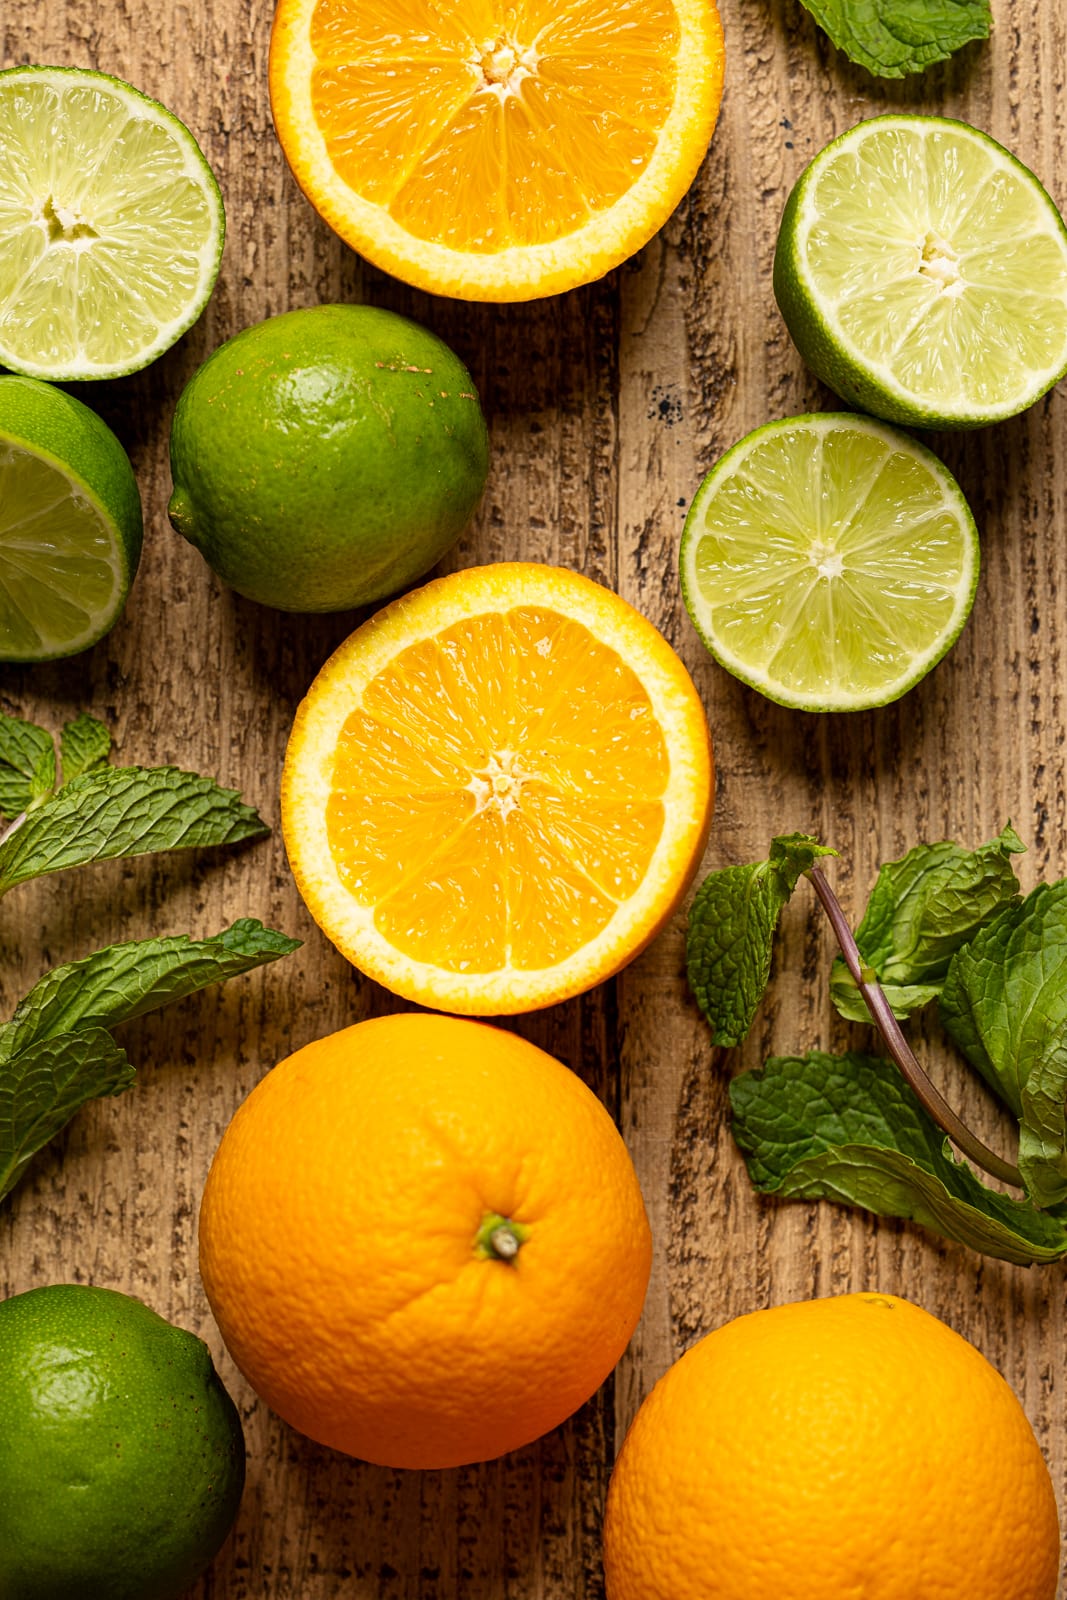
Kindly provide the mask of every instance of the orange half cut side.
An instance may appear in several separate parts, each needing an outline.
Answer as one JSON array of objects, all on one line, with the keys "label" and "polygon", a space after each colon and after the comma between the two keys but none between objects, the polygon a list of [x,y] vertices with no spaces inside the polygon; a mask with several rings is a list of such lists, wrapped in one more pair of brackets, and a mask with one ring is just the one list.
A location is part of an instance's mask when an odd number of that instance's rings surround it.
[{"label": "orange half cut side", "polygon": [[555,293],[597,278],[640,248],[660,227],[689,188],[711,139],[721,98],[724,60],[721,26],[714,0],[286,0],[279,1],[272,35],[269,79],[276,130],[296,179],[320,214],[349,244],[385,270],[431,292],[488,300],[524,299]]},{"label": "orange half cut side", "polygon": [[580,992],[616,972],[664,925],[684,893],[703,853],[711,811],[712,767],[706,717],[685,668],[661,635],[622,599],[574,573],[529,564],[503,564],[444,577],[390,605],[348,639],[324,667],[297,714],[286,758],[282,795],[284,838],[301,893],[322,929],[355,965],[400,995],[440,1009],[484,1015],[532,1010]]}]

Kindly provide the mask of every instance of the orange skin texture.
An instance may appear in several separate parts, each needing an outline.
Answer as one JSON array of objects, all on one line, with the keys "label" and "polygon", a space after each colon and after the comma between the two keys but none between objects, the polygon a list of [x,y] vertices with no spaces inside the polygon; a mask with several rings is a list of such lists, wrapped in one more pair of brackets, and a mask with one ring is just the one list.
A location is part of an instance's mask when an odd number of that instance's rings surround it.
[{"label": "orange skin texture", "polygon": [[[288,1423],[323,1444],[379,1464],[397,1467],[449,1467],[489,1459],[526,1444],[563,1421],[594,1392],[618,1361],[640,1316],[651,1266],[651,1237],[636,1174],[612,1119],[589,1089],[561,1063],[515,1035],[453,1016],[405,1014],[366,1021],[311,1044],[276,1066],[243,1103],[222,1140],[206,1184],[200,1219],[201,1272],[211,1305],[231,1354],[256,1391]],[[478,1257],[475,1240],[486,1216],[495,1213],[529,1230],[513,1262]]]},{"label": "orange skin texture", "polygon": [[641,1408],[619,1456],[609,1493],[605,1529],[607,1600],[982,1600],[1055,1600],[1059,1562],[1058,1512],[1049,1473],[1026,1416],[1006,1382],[975,1348],[921,1308],[891,1295],[855,1294],[777,1307],[740,1317],[699,1342],[668,1371]]}]

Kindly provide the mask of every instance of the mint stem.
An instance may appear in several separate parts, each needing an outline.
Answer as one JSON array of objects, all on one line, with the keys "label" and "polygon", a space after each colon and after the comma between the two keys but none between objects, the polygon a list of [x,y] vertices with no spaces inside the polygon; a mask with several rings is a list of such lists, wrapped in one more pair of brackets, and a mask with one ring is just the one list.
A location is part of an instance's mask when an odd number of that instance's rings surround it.
[{"label": "mint stem", "polygon": [[1019,1170],[992,1151],[963,1123],[926,1074],[912,1051],[888,1002],[868,964],[864,962],[840,903],[820,868],[813,864],[807,874],[837,937],[846,964],[894,1062],[928,1113],[966,1157],[990,1175],[1015,1187],[1024,1187]]},{"label": "mint stem", "polygon": [[0,828],[0,845],[6,842],[25,821],[29,813],[28,810],[16,817],[5,827]]}]

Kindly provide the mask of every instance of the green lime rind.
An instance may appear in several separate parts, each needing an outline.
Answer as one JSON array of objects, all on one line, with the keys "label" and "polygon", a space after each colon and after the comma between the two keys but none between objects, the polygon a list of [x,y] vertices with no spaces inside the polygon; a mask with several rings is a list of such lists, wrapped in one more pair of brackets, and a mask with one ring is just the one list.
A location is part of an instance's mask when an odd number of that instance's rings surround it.
[{"label": "green lime rind", "polygon": [[1067,229],[1053,201],[1033,173],[994,139],[965,123],[949,118],[889,115],[866,120],[839,136],[812,160],[789,195],[780,227],[772,277],[775,296],[794,343],[815,374],[845,400],[886,421],[922,428],[969,429],[1004,420],[1030,407],[1067,373]]},{"label": "green lime rind", "polygon": [[62,390],[29,377],[0,376],[0,662],[42,662],[75,654],[93,645],[110,630],[123,610],[140,559],[143,533],[141,505],[133,469],[119,440],[93,411]]},{"label": "green lime rind", "polygon": [[289,612],[330,612],[376,603],[425,575],[453,545],[473,515],[484,489],[489,465],[488,432],[474,383],[458,356],[431,331],[388,310],[365,305],[329,304],[282,313],[243,330],[217,349],[193,376],[178,401],[169,445],[174,488],[167,511],[177,532],[197,548],[220,579],[251,600]]},{"label": "green lime rind", "polygon": [[729,673],[778,704],[811,712],[859,711],[890,704],[916,685],[945,655],[963,628],[972,607],[979,574],[979,541],[973,516],[953,476],[926,447],[886,424],[851,414],[806,414],[766,424],[739,441],[703,480],[687,515],[680,548],[680,586],[691,618],[708,651]]},{"label": "green lime rind", "polygon": [[200,1338],[165,1321],[137,1299],[103,1288],[63,1284],[34,1289],[0,1302],[0,1414],[4,1419],[4,1446],[0,1456],[0,1595],[36,1600],[172,1600],[185,1593],[218,1552],[236,1517],[245,1478],[245,1448],[239,1416]]},{"label": "green lime rind", "polygon": [[140,370],[168,349],[199,318],[215,286],[225,241],[225,214],[219,185],[195,138],[180,120],[158,102],[119,79],[96,71],[40,65],[0,71],[0,211],[5,219],[0,245],[0,366],[22,375],[56,381],[86,381],[118,377]]}]

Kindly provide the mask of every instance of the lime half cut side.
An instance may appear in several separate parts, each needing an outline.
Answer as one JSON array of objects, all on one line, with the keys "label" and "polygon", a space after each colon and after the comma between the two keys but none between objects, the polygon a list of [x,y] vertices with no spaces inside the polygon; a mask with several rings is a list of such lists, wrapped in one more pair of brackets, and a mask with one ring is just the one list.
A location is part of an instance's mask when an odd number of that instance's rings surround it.
[{"label": "lime half cut side", "polygon": [[852,711],[887,704],[916,684],[943,656],[957,637],[972,607],[979,569],[978,537],[970,510],[954,478],[930,451],[906,435],[862,416],[823,413],[769,423],[735,445],[704,480],[688,512],[681,547],[681,583],[686,606],[707,648],[727,670],[777,703],[812,711]]},{"label": "lime half cut side", "polygon": [[130,86],[99,72],[28,66],[0,73],[0,365],[22,374],[59,381],[109,378],[138,370],[169,348],[200,314],[214,287],[224,243],[224,213],[216,180],[191,134],[171,113]]},{"label": "lime half cut side", "polygon": [[1067,371],[1067,230],[1053,202],[1033,173],[989,136],[964,123],[936,117],[886,116],[864,121],[839,137],[812,160],[789,197],[780,229],[774,268],[775,295],[796,345],[815,373],[845,399],[886,420],[920,427],[967,428],[995,422],[1024,411]]},{"label": "lime half cut side", "polygon": [[119,441],[94,413],[63,391],[31,379],[9,376],[0,378],[0,661],[37,662],[75,654],[96,642],[113,626],[124,606],[139,559],[142,537],[141,507],[132,468]]}]

